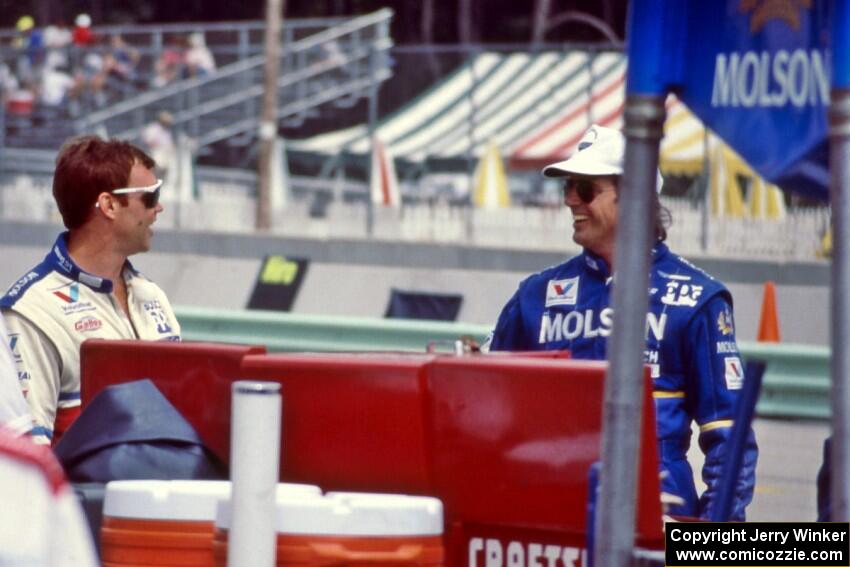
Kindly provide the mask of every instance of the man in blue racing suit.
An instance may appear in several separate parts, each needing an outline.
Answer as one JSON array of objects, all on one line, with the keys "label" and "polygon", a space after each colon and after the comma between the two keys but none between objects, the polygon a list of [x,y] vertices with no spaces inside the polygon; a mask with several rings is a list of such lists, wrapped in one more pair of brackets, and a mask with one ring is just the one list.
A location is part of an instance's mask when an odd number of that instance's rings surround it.
[{"label": "man in blue racing suit", "polygon": [[[650,271],[645,360],[653,379],[659,453],[662,472],[662,491],[681,497],[682,503],[668,510],[672,515],[709,517],[718,488],[727,440],[730,434],[736,401],[743,382],[742,365],[735,338],[731,295],[723,284],[669,250],[664,243],[669,212],[662,208],[656,194],[656,238]],[[607,337],[611,334],[613,313],[610,303],[614,275],[612,264],[616,234],[619,179],[622,174],[625,140],[621,132],[595,125],[583,137],[572,158],[543,168],[543,176],[565,178],[564,201],[573,214],[574,241],[584,248],[579,256],[526,278],[503,309],[486,348],[511,351],[567,349],[577,359],[605,359]],[[731,520],[743,520],[754,489],[757,447],[751,430],[736,491]],[[708,489],[698,498],[687,454],[690,445],[692,420],[699,426],[699,444],[706,457],[701,476]]]}]

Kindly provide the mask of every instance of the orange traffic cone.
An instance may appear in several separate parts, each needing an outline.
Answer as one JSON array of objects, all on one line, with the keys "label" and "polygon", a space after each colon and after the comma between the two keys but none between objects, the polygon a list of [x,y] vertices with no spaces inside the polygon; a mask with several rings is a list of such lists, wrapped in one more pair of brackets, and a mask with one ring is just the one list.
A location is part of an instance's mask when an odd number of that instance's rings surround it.
[{"label": "orange traffic cone", "polygon": [[779,321],[777,311],[775,285],[772,281],[766,281],[764,287],[764,292],[758,331],[757,340],[761,342],[780,342]]}]

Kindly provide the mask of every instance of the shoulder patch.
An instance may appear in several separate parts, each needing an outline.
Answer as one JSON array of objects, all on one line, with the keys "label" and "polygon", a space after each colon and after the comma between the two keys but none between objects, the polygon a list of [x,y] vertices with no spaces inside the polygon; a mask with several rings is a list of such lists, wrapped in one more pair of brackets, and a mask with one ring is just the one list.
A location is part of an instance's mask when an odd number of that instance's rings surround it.
[{"label": "shoulder patch", "polygon": [[692,307],[696,306],[703,292],[704,286],[693,283],[685,283],[680,279],[671,279],[666,283],[665,292],[661,299],[662,304],[673,306],[681,306]]},{"label": "shoulder patch", "polygon": [[728,390],[739,390],[743,387],[744,374],[742,365],[739,357],[724,357],[725,373],[725,379]]},{"label": "shoulder patch", "polygon": [[9,288],[4,296],[0,300],[0,307],[9,308],[13,306],[24,294],[28,288],[48,274],[50,270],[40,264],[23,276]]}]

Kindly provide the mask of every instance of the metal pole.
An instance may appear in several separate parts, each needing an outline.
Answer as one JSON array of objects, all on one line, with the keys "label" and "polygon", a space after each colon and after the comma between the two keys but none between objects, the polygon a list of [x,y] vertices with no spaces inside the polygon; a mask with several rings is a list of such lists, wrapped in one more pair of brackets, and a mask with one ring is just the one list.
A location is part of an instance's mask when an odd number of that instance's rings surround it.
[{"label": "metal pole", "polygon": [[[378,107],[378,90],[379,84],[377,80],[377,52],[373,42],[370,46],[369,63],[369,76],[370,80],[369,87],[368,122],[368,126],[370,142],[370,156],[374,155],[375,148]],[[374,205],[370,185],[367,189],[366,196],[366,231],[367,237],[372,237],[374,233]],[[373,173],[371,169],[374,160],[370,160],[370,180]]]},{"label": "metal pole", "polygon": [[7,93],[0,87],[0,166],[3,162],[3,153],[5,148],[6,138],[6,119],[5,110],[7,98]]},{"label": "metal pole", "polygon": [[280,50],[280,32],[283,18],[284,0],[266,0],[266,26],[264,48],[265,55],[264,76],[264,92],[259,130],[258,187],[256,217],[256,228],[262,232],[271,229],[270,189],[273,142],[277,133],[277,112],[279,60]]},{"label": "metal pole", "polygon": [[629,95],[626,101],[624,130],[627,140],[623,181],[619,201],[619,215],[614,264],[615,276],[613,294],[614,323],[608,346],[609,370],[606,378],[603,423],[601,488],[595,534],[595,557],[598,565],[609,567],[630,565],[635,537],[636,490],[640,440],[639,436],[643,395],[643,355],[648,304],[648,279],[654,222],[653,194],[656,190],[656,174],[665,113],[664,97]]},{"label": "metal pole", "polygon": [[546,25],[549,19],[549,15],[551,10],[551,0],[536,0],[534,4],[533,24],[532,35],[532,47],[537,49],[544,40],[546,31]]},{"label": "metal pole", "polygon": [[703,171],[698,181],[702,194],[701,212],[700,217],[701,222],[700,239],[700,247],[703,252],[707,252],[710,238],[711,196],[711,168],[709,156],[709,146],[708,129],[703,127]]},{"label": "metal pole", "polygon": [[471,80],[471,85],[467,97],[469,101],[468,128],[469,143],[467,153],[467,169],[469,192],[468,190],[469,204],[464,208],[465,226],[465,233],[467,242],[472,242],[475,236],[476,205],[475,200],[476,185],[475,172],[476,167],[475,160],[475,149],[477,142],[476,136],[477,124],[477,106],[475,100],[475,94],[480,82],[475,67],[479,53],[477,48],[466,46],[464,47],[469,63],[469,68]]},{"label": "metal pole", "polygon": [[241,380],[232,383],[231,466],[231,523],[229,533],[227,565],[231,567],[253,566],[270,567],[276,564],[276,488],[279,475],[279,460],[281,441],[281,402],[280,383]]},{"label": "metal pole", "polygon": [[850,34],[847,27],[850,23],[850,8],[845,1],[835,1],[832,28],[833,54],[833,75],[830,114],[830,155],[833,244],[831,279],[831,367],[832,389],[831,395],[832,421],[831,507],[832,521],[846,521],[850,520],[850,437],[850,355],[846,342],[850,334],[850,299],[847,294],[850,284],[850,202],[847,191],[850,186],[850,71],[846,68],[850,61]]}]

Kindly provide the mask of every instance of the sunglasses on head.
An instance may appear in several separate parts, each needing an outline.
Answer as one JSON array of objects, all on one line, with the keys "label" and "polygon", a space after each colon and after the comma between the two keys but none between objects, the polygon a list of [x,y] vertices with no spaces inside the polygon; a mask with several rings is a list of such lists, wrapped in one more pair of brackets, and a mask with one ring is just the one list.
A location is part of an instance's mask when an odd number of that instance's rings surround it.
[{"label": "sunglasses on head", "polygon": [[595,190],[595,186],[593,181],[589,179],[575,178],[568,178],[564,185],[564,191],[565,195],[571,190],[575,190],[576,194],[583,203],[588,204],[594,200],[597,194]]},{"label": "sunglasses on head", "polygon": [[156,183],[152,185],[144,187],[122,188],[112,190],[110,193],[115,194],[119,194],[142,193],[141,198],[143,205],[148,209],[156,207],[158,203],[160,195],[160,189],[164,180],[158,179]]}]

